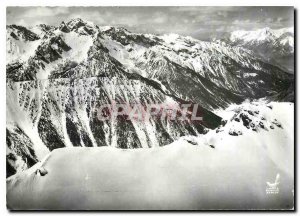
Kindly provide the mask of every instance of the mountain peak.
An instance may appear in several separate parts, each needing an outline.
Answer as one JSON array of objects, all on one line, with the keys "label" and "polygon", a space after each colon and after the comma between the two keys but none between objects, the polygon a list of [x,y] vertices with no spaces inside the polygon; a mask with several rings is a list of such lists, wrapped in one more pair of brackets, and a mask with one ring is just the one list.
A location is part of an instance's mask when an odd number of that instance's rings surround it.
[{"label": "mountain peak", "polygon": [[99,28],[94,23],[87,21],[85,21],[80,18],[74,18],[69,21],[65,22],[64,21],[60,24],[59,29],[62,31],[67,33],[71,31],[74,31],[81,34],[86,35],[86,34],[90,35],[96,32],[95,29]]},{"label": "mountain peak", "polygon": [[81,18],[77,17],[78,18],[74,18],[69,21],[78,22],[84,22]]},{"label": "mountain peak", "polygon": [[68,21],[66,25],[71,29],[77,27],[77,28],[81,26],[83,26],[87,23],[80,18],[73,18],[75,19],[71,19],[69,22]]},{"label": "mountain peak", "polygon": [[266,27],[262,29],[262,32],[267,33],[271,33],[271,29],[268,27]]}]

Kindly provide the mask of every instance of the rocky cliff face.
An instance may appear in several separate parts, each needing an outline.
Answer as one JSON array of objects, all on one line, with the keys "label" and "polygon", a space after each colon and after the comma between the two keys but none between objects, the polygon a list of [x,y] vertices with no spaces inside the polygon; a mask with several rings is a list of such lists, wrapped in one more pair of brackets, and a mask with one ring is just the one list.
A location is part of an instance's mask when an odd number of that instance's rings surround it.
[{"label": "rocky cliff face", "polygon": [[[145,148],[166,145],[182,136],[203,134],[222,124],[221,118],[211,112],[215,108],[222,108],[231,103],[239,103],[247,98],[254,99],[264,97],[280,100],[293,100],[293,76],[274,66],[264,62],[247,49],[231,46],[224,43],[210,43],[176,35],[157,36],[132,33],[123,28],[101,27],[79,19],[75,19],[55,27],[40,25],[30,29],[13,25],[7,27],[7,159],[8,175],[31,166],[53,149],[71,146],[111,146],[121,148]],[[121,103],[145,105],[150,104],[174,104],[197,103],[204,119],[200,122],[171,120],[152,117],[147,121],[126,120],[126,116],[117,116],[101,122],[97,116],[97,108],[104,104]]]}]

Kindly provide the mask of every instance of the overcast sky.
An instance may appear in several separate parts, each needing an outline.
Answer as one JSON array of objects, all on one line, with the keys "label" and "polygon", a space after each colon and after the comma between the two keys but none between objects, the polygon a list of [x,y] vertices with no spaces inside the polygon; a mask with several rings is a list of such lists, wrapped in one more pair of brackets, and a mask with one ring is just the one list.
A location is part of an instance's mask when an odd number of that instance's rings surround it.
[{"label": "overcast sky", "polygon": [[103,26],[107,25],[124,27],[131,31],[139,33],[152,33],[157,34],[174,33],[191,36],[196,38],[205,40],[214,37],[219,37],[225,33],[235,30],[253,30],[266,27],[274,28],[291,27],[294,25],[294,11],[293,7],[7,7],[7,24],[14,24],[30,26],[42,23],[58,26],[62,21],[65,21],[79,17],[85,20],[91,21],[98,25]]}]

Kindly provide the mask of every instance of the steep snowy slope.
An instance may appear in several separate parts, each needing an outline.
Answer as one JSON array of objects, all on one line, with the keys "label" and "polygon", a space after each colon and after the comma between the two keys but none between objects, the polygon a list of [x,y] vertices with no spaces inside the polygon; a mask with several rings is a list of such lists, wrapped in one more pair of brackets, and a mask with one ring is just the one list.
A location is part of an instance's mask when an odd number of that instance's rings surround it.
[{"label": "steep snowy slope", "polygon": [[294,70],[294,29],[292,26],[291,28],[275,29],[265,28],[254,31],[235,31],[231,33],[226,40],[228,42],[233,45],[237,45],[248,49],[253,51],[267,61],[280,67],[285,68],[292,73]]},{"label": "steep snowy slope", "polygon": [[[161,148],[149,149],[122,150],[109,147],[93,148],[72,148],[56,149],[40,163],[25,172],[15,175],[7,179],[7,192],[8,207],[12,209],[133,209],[189,209],[293,209],[294,171],[293,165],[294,145],[293,134],[294,122],[293,117],[294,107],[292,103],[274,103],[266,104],[261,101],[254,103],[244,103],[240,105],[233,105],[227,109],[217,112],[227,120],[227,124],[220,128],[219,132],[212,130],[206,135],[182,137],[170,145]],[[279,175],[278,194],[267,194],[267,182],[274,182]],[[256,126],[256,132],[244,125],[243,118],[247,115]],[[238,130],[243,134],[237,136],[229,134],[231,129]],[[255,112],[250,115],[249,110]],[[259,123],[263,121],[264,127]]]},{"label": "steep snowy slope", "polygon": [[29,57],[33,55],[36,49],[40,42],[40,39],[38,35],[23,27],[14,25],[12,25],[7,27],[6,40],[6,54],[7,52],[6,60],[7,64],[13,63],[17,61],[24,61],[28,60]]},{"label": "steep snowy slope", "polygon": [[[87,78],[74,81],[67,80],[48,80],[32,82],[24,82],[10,83],[7,92],[7,128],[8,156],[9,164],[13,165],[16,160],[10,160],[10,157],[20,157],[26,162],[28,157],[39,156],[39,149],[43,150],[41,154],[44,156],[46,151],[41,146],[50,150],[61,147],[76,146],[87,146],[87,147],[108,145],[123,148],[145,148],[166,145],[181,136],[191,134],[207,133],[207,128],[214,128],[218,126],[221,120],[219,117],[204,109],[202,110],[203,114],[203,122],[187,122],[176,120],[172,121],[154,117],[145,122],[140,120],[135,121],[127,120],[121,116],[114,117],[104,121],[100,121],[97,116],[97,109],[101,104],[122,103],[135,104],[144,104],[150,102],[160,104],[172,102],[176,103],[177,98],[172,98],[163,92],[140,80],[129,78],[123,75],[119,78],[123,80],[122,85],[108,79]],[[26,135],[34,145],[24,145],[23,148],[29,147],[24,151],[20,151],[19,147],[25,140],[21,137]],[[23,132],[16,134],[16,130]],[[32,165],[27,163],[28,166]]]}]

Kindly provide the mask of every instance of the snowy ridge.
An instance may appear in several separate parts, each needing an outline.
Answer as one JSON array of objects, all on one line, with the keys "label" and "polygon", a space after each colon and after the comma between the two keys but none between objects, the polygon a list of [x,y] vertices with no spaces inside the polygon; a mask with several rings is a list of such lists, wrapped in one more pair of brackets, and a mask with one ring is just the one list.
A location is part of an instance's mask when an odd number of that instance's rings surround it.
[{"label": "snowy ridge", "polygon": [[[48,209],[136,209],[181,209],[241,209],[244,205],[251,209],[293,209],[294,169],[294,160],[292,156],[294,151],[293,129],[294,125],[293,118],[294,106],[290,103],[268,103],[259,101],[250,103],[246,102],[241,105],[233,105],[227,109],[219,112],[228,122],[221,128],[225,129],[217,133],[213,130],[203,136],[188,136],[182,137],[170,145],[161,148],[128,150],[122,150],[110,147],[92,148],[63,148],[52,151],[45,161],[24,172],[13,176],[7,179],[8,197],[9,208],[20,209],[33,209],[37,208]],[[235,121],[236,114],[253,108],[260,112],[252,116],[252,120],[264,117],[267,123],[271,123],[276,117],[283,127],[275,127],[271,130],[263,130],[253,131]],[[278,185],[280,193],[276,195],[276,199],[270,199],[270,195],[266,193],[267,182],[273,182],[276,176],[280,176],[280,181]],[[228,128],[237,127],[244,132],[242,136],[233,136],[228,133]],[[132,194],[128,201],[128,193]],[[189,199],[192,193],[194,199]],[[54,203],[48,201],[56,199]],[[62,187],[67,183],[68,187]]]},{"label": "snowy ridge", "polygon": [[294,103],[288,103],[268,102],[261,100],[253,102],[246,101],[239,105],[233,104],[224,110],[217,110],[214,112],[223,117],[223,124],[214,130],[210,130],[206,135],[196,137],[192,136],[181,137],[177,142],[187,142],[194,145],[204,145],[215,150],[235,152],[237,149],[246,147],[247,151],[253,151],[256,147],[261,148],[268,152],[267,154],[280,170],[285,170],[289,176],[293,176],[294,160],[294,133],[293,135],[294,121],[293,117],[294,111]]}]

